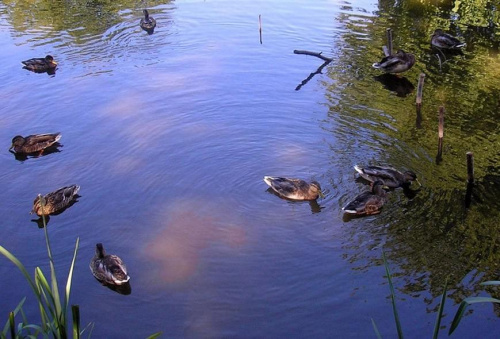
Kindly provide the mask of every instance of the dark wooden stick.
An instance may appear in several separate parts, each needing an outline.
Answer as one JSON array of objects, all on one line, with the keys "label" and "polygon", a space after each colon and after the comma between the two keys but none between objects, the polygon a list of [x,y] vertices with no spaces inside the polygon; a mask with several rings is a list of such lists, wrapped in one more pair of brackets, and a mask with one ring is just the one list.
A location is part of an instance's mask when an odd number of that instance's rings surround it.
[{"label": "dark wooden stick", "polygon": [[326,57],[322,55],[322,52],[318,53],[317,52],[313,52],[302,50],[294,50],[294,54],[302,54],[314,56],[319,58],[325,61],[330,62],[334,60],[331,58]]},{"label": "dark wooden stick", "polygon": [[262,44],[262,27],[261,16],[259,13],[259,30],[260,44]]},{"label": "dark wooden stick", "polygon": [[387,40],[387,49],[389,54],[385,56],[393,55],[392,54],[393,49],[392,36],[392,30],[391,28],[387,28],[386,30]]},{"label": "dark wooden stick", "polygon": [[467,169],[468,183],[473,184],[474,182],[474,163],[473,152],[468,152],[466,153],[467,161]]},{"label": "dark wooden stick", "polygon": [[421,73],[419,77],[417,91],[417,95],[416,102],[417,106],[421,106],[422,104],[423,89],[425,77],[425,73]]}]

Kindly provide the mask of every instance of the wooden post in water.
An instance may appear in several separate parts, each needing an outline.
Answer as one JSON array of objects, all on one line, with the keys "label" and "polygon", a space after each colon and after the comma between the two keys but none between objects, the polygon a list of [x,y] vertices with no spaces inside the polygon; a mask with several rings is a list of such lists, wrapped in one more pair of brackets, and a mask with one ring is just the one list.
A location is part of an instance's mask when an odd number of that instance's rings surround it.
[{"label": "wooden post in water", "polygon": [[468,152],[466,153],[467,159],[467,167],[468,183],[474,184],[474,165],[473,152]]},{"label": "wooden post in water", "polygon": [[468,152],[466,153],[467,159],[467,186],[465,200],[465,206],[466,208],[470,207],[471,202],[472,198],[472,192],[474,185],[474,163],[473,154],[472,152]]},{"label": "wooden post in water", "polygon": [[259,30],[260,44],[262,44],[262,25],[261,20],[261,16],[259,13]]},{"label": "wooden post in water", "polygon": [[439,112],[438,135],[438,153],[436,158],[436,162],[439,163],[442,159],[442,151],[444,132],[444,106],[440,106],[439,108]]},{"label": "wooden post in water", "polygon": [[387,28],[386,30],[387,40],[387,47],[389,55],[392,55],[393,50],[392,37],[392,30],[391,28]]},{"label": "wooden post in water", "polygon": [[421,128],[421,123],[422,119],[421,112],[422,102],[423,90],[425,75],[424,73],[421,73],[419,77],[417,90],[416,105],[417,115],[416,126],[417,128]]}]

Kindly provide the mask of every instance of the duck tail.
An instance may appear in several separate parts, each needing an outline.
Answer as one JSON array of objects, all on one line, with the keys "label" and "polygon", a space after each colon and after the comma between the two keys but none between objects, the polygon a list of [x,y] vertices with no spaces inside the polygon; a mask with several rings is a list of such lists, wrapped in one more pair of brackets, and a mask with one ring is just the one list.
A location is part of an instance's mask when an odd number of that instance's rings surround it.
[{"label": "duck tail", "polygon": [[361,166],[357,165],[355,165],[354,168],[359,174],[363,174],[364,172],[363,168]]},{"label": "duck tail", "polygon": [[264,176],[264,179],[263,179],[266,184],[272,187],[272,182],[274,179],[274,177],[268,176]]},{"label": "duck tail", "polygon": [[60,132],[57,132],[55,137],[55,142],[57,142],[61,139],[62,135]]}]

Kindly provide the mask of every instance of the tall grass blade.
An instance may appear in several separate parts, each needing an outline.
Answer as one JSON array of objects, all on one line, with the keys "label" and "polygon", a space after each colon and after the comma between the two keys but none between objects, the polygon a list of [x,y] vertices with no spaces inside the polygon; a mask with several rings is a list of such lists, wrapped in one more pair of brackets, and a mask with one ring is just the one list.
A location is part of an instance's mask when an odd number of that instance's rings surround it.
[{"label": "tall grass blade", "polygon": [[76,241],[75,248],[73,255],[72,261],[70,267],[67,280],[65,292],[65,300],[63,309],[63,313],[66,314],[66,313],[69,303],[70,294],[72,282],[73,273],[77,255],[79,244],[79,236]]},{"label": "tall grass blade", "polygon": [[404,338],[399,318],[396,305],[395,298],[395,294],[390,272],[387,260],[385,254],[384,250],[382,253],[383,255],[383,259],[386,271],[387,278],[388,280],[391,293],[391,297],[393,309],[393,312],[397,329],[399,339],[403,339]]},{"label": "tall grass blade", "polygon": [[382,339],[382,337],[379,331],[373,318],[371,318],[373,328],[378,339]]},{"label": "tall grass blade", "polygon": [[447,277],[443,290],[443,294],[442,294],[439,308],[434,329],[433,338],[433,339],[437,339],[439,334],[439,328],[440,330],[442,316],[444,309],[446,299],[447,289],[448,278]]},{"label": "tall grass blade", "polygon": [[[8,331],[9,331],[9,327],[12,328],[11,324],[10,323],[10,315],[9,313],[9,318],[6,323],[3,329],[2,334],[2,338],[6,336]],[[16,307],[13,312],[10,312],[14,314],[14,318],[21,309],[26,299],[26,297],[24,297]]]},{"label": "tall grass blade", "polygon": [[500,303],[500,300],[498,299],[487,297],[470,297],[472,298],[467,298],[462,301],[457,311],[453,320],[449,331],[449,335],[451,335],[455,330],[458,326],[463,316],[468,305],[470,305],[476,303],[482,303],[487,302]]},{"label": "tall grass blade", "polygon": [[487,281],[480,284],[481,285],[487,286],[490,285],[500,285],[500,281]]},{"label": "tall grass blade", "polygon": [[79,306],[77,305],[72,305],[72,309],[73,331],[73,338],[75,339],[79,339],[80,337],[80,317]]},{"label": "tall grass blade", "polygon": [[146,339],[154,339],[159,337],[162,333],[163,332],[159,332],[155,333],[147,337]]},{"label": "tall grass blade", "polygon": [[16,338],[15,327],[14,312],[10,312],[9,315],[9,320],[10,330],[11,338],[14,339]]}]

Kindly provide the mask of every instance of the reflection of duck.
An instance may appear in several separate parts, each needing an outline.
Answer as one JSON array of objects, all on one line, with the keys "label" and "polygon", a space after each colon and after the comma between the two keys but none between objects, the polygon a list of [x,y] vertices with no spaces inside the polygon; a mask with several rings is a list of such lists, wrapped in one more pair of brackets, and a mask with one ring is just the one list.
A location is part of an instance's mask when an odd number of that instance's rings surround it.
[{"label": "reflection of duck", "polygon": [[390,167],[370,166],[362,167],[358,165],[355,165],[354,168],[363,178],[371,182],[380,181],[384,185],[390,188],[395,188],[409,185],[412,181],[416,181],[420,184],[417,179],[417,175],[411,171],[406,171],[402,173]]},{"label": "reflection of duck", "polygon": [[89,266],[95,278],[101,282],[101,283],[113,285],[122,285],[128,282],[130,278],[127,272],[126,267],[123,262],[118,256],[106,254],[101,242],[96,245],[96,254],[92,259]]},{"label": "reflection of duck", "polygon": [[374,77],[374,79],[378,81],[384,85],[384,87],[390,91],[396,92],[397,96],[404,97],[411,93],[415,88],[413,84],[405,77],[399,77],[393,74],[386,73]]},{"label": "reflection of duck", "polygon": [[413,54],[407,53],[402,50],[398,50],[396,54],[390,55],[385,57],[379,62],[372,65],[374,68],[379,69],[387,73],[401,73],[406,71],[410,69],[414,65],[415,61],[415,57]]},{"label": "reflection of duck", "polygon": [[431,45],[439,49],[459,49],[465,46],[466,44],[467,43],[463,43],[459,40],[453,36],[449,34],[444,32],[440,29],[436,29],[434,33],[431,38]]},{"label": "reflection of duck", "polygon": [[53,145],[60,140],[62,134],[58,133],[54,133],[50,134],[42,134],[30,135],[26,137],[23,137],[19,135],[15,136],[12,140],[12,144],[9,150],[12,149],[17,153],[22,153],[27,154],[42,151],[47,148]]},{"label": "reflection of duck", "polygon": [[361,215],[371,215],[380,213],[380,210],[387,200],[386,194],[383,183],[380,181],[376,181],[371,184],[371,189],[358,195],[355,199],[350,202],[344,207],[342,209],[345,213]]},{"label": "reflection of duck", "polygon": [[318,198],[318,196],[324,197],[319,183],[315,181],[308,183],[304,180],[292,178],[276,177],[265,176],[264,181],[280,196],[287,199],[294,200],[314,200]]},{"label": "reflection of duck", "polygon": [[25,65],[23,68],[35,72],[40,72],[38,73],[46,72],[52,70],[56,68],[57,64],[54,60],[54,58],[50,55],[48,55],[44,58],[34,58],[27,60],[21,62]]},{"label": "reflection of duck", "polygon": [[49,193],[44,196],[38,195],[33,204],[33,208],[31,213],[35,213],[39,216],[53,214],[57,214],[61,212],[70,206],[75,202],[80,186],[76,185],[70,185],[72,186],[63,187],[53,192]]},{"label": "reflection of duck", "polygon": [[143,12],[143,13],[145,17],[140,20],[140,26],[141,28],[149,33],[154,31],[154,29],[156,26],[156,21],[154,18],[149,16],[149,14],[148,10],[144,9]]}]

